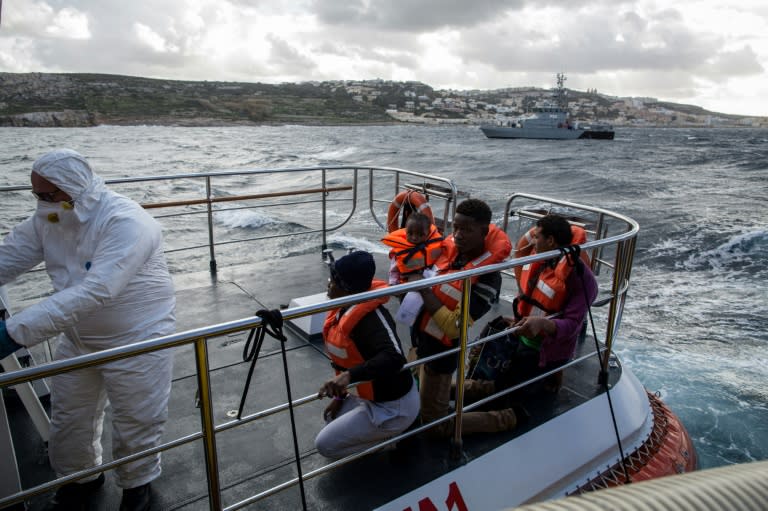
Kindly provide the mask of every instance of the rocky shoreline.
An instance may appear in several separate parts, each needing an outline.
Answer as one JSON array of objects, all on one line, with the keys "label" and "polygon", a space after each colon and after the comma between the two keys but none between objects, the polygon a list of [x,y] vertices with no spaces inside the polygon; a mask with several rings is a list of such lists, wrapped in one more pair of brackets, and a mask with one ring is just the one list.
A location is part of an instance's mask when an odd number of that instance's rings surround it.
[{"label": "rocky shoreline", "polygon": [[311,120],[299,122],[277,121],[258,121],[238,120],[224,121],[220,119],[206,118],[186,118],[156,117],[141,119],[134,118],[130,119],[106,118],[102,116],[83,111],[58,111],[54,112],[37,112],[5,116],[0,116],[0,127],[47,128],[68,128],[110,126],[152,126],[175,127],[222,127],[245,126],[279,126],[289,124],[294,124],[308,126],[372,126],[401,125],[405,123],[395,120],[388,121],[358,122],[325,122],[318,120]]},{"label": "rocky shoreline", "polygon": [[87,127],[96,126],[103,123],[98,120],[98,115],[85,111],[67,110],[57,111],[29,112],[20,114],[0,116],[0,126],[5,127]]}]

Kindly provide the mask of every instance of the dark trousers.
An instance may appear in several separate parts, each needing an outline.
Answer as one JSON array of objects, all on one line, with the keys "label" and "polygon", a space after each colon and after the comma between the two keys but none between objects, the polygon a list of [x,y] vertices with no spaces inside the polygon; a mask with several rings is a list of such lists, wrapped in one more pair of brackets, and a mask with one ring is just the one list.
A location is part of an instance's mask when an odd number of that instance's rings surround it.
[{"label": "dark trousers", "polygon": [[[557,368],[565,364],[567,360],[556,361],[547,363],[544,367],[539,367],[539,361],[540,355],[539,351],[519,342],[515,351],[511,356],[508,370],[502,372],[495,381],[497,390],[506,389]],[[561,377],[557,374],[536,382],[511,393],[508,400],[520,400],[531,395],[543,392],[552,392],[552,388],[558,389]]]}]

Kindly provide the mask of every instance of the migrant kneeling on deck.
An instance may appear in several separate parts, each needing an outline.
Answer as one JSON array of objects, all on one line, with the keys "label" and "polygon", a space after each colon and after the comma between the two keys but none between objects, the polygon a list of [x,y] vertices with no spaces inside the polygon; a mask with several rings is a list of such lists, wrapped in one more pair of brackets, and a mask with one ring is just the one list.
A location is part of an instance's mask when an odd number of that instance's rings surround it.
[{"label": "migrant kneeling on deck", "polygon": [[[402,369],[405,359],[392,317],[383,305],[390,298],[384,297],[328,311],[322,334],[326,349],[337,375],[323,384],[319,391],[319,397],[331,397],[331,401],[324,411],[325,426],[316,437],[315,444],[321,454],[330,458],[341,458],[361,451],[402,432],[414,422],[419,412],[418,392],[410,372]],[[341,258],[330,265],[331,275],[328,286],[328,296],[332,299],[385,287],[386,283],[374,279],[375,263],[371,254],[358,250]],[[347,389],[350,384],[361,382],[351,394]]]}]

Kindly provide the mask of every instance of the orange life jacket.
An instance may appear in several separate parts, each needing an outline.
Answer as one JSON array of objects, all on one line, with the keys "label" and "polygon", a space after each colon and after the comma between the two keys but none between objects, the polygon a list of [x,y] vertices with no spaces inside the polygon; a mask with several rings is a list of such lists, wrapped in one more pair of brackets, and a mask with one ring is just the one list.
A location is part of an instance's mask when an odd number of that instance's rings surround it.
[{"label": "orange life jacket", "polygon": [[[388,301],[388,296],[352,305],[343,312],[341,308],[333,309],[328,311],[323,328],[323,337],[326,351],[330,357],[337,375],[341,372],[363,363],[365,360],[360,353],[350,335],[355,326],[363,317]],[[363,382],[355,387],[357,394],[362,398],[369,400],[374,399],[372,382]],[[388,285],[383,281],[374,279],[370,290],[378,289]]]},{"label": "orange life jacket", "polygon": [[426,240],[422,243],[415,245],[408,242],[405,228],[399,229],[385,236],[381,241],[386,245],[393,247],[388,256],[395,258],[398,271],[400,272],[401,276],[422,270],[435,264],[442,252],[442,243],[444,239],[435,226],[431,224],[429,234]]},{"label": "orange life jacket", "polygon": [[[534,242],[533,238],[536,227],[532,227],[523,235],[519,239],[516,244],[514,258],[520,258],[525,257],[535,253]],[[587,242],[587,235],[585,229],[571,224],[571,232],[572,234],[571,245],[579,245]],[[519,285],[521,277],[522,267],[519,266],[514,268],[516,278]],[[581,256],[582,260],[589,266],[591,261],[587,253],[582,251]]]},{"label": "orange life jacket", "polygon": [[[511,251],[511,243],[505,232],[492,223],[485,239],[485,252],[459,269],[451,268],[452,263],[458,255],[458,250],[451,235],[444,242],[444,250],[437,262],[438,274],[444,274],[464,270],[472,269],[501,262],[508,257]],[[463,280],[458,280],[434,286],[432,290],[441,303],[451,310],[455,310],[461,299]],[[429,313],[424,310],[420,324],[420,330],[439,340],[446,346],[451,347],[453,339],[447,337],[434,321]],[[474,284],[478,277],[473,277],[470,281]]]},{"label": "orange life jacket", "polygon": [[566,282],[574,266],[567,256],[562,256],[553,268],[550,261],[540,261],[523,265],[519,281],[521,292],[515,300],[514,314],[518,318],[529,316],[542,316],[561,311],[567,298]]}]

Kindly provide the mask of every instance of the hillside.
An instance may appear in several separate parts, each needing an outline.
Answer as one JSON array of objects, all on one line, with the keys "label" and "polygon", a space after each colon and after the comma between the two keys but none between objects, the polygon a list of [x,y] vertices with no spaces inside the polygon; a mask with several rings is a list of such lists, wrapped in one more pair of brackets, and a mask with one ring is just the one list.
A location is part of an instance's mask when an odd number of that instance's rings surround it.
[{"label": "hillside", "polygon": [[[488,90],[458,91],[435,90],[421,82],[398,82],[381,80],[312,82],[275,84],[201,81],[179,81],[101,74],[0,73],[0,126],[47,127],[79,127],[103,124],[122,125],[152,124],[157,125],[202,126],[247,124],[346,124],[408,122],[431,124],[454,123],[480,124],[504,116],[520,115],[551,96],[550,90],[528,87]],[[711,112],[697,106],[660,102],[652,98],[620,98],[589,91],[568,90],[569,108],[574,119],[607,121],[619,126],[768,126],[766,118],[748,118]]]},{"label": "hillside", "polygon": [[382,108],[354,101],[344,89],[303,84],[277,84],[175,81],[112,75],[70,74],[16,74],[0,73],[0,126],[90,126],[100,124],[148,124],[207,125],[274,122],[290,123],[335,123],[386,122],[391,121]]}]

